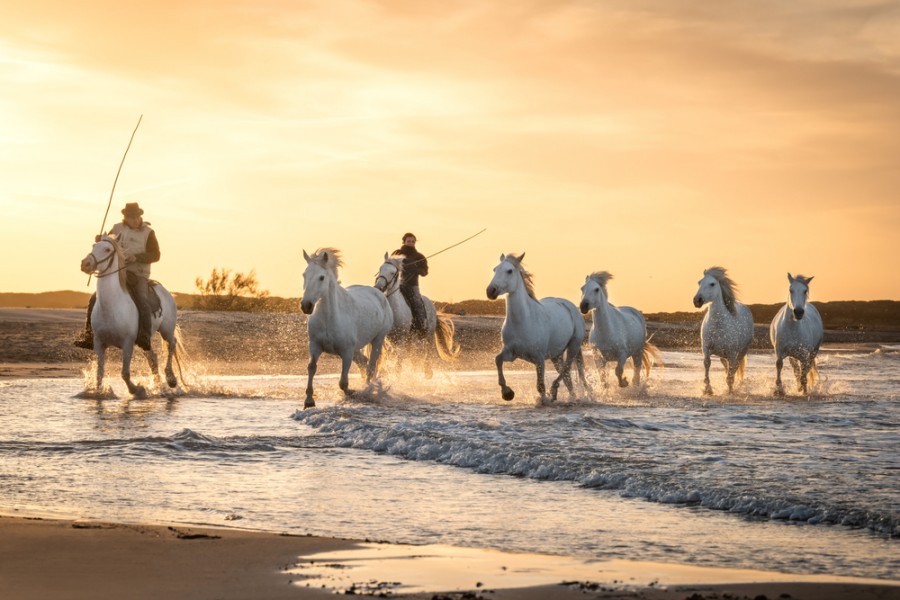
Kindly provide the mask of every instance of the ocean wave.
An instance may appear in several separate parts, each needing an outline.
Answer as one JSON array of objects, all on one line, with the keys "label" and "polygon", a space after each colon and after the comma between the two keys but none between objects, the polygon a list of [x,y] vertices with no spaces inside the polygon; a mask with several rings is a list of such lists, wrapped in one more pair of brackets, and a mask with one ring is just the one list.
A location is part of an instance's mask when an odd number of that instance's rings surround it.
[{"label": "ocean wave", "polygon": [[[886,499],[878,506],[877,493],[856,495],[857,506],[847,500],[847,495],[824,486],[811,492],[801,472],[814,466],[793,463],[804,448],[767,448],[764,441],[701,438],[707,433],[690,430],[691,442],[704,449],[678,447],[687,440],[670,434],[679,426],[650,422],[643,423],[632,418],[567,415],[546,417],[547,422],[531,421],[526,415],[521,422],[493,423],[490,428],[470,424],[464,415],[416,418],[414,410],[392,409],[401,413],[390,417],[376,407],[344,407],[295,412],[294,418],[324,435],[332,436],[336,446],[372,451],[416,461],[429,461],[469,469],[478,473],[507,475],[538,480],[568,481],[586,488],[616,491],[620,496],[673,505],[698,507],[752,517],[814,524],[835,524],[868,529],[879,534],[900,538],[900,515],[891,509],[889,481],[879,490]],[[750,427],[765,428],[776,422],[788,429],[793,421],[807,419],[814,423],[829,423],[842,429],[849,425],[838,416],[790,418],[738,415]],[[755,462],[768,454],[784,463],[770,471]]]}]

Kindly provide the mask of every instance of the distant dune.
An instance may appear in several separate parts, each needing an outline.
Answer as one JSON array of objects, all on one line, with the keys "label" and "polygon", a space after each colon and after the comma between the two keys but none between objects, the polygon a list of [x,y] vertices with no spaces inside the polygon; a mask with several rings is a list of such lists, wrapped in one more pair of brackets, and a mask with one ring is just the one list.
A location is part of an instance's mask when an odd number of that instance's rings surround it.
[{"label": "distant dune", "polygon": [[[873,301],[836,301],[815,303],[822,316],[827,329],[832,330],[899,333],[900,329],[900,301],[888,300]],[[40,293],[0,293],[0,307],[43,308],[85,308],[91,293],[72,291],[52,291]],[[457,315],[488,316],[504,316],[505,304],[503,300],[479,300],[450,303],[435,302],[445,312]],[[684,325],[700,324],[704,312],[692,310],[676,312],[645,313],[648,322]],[[297,312],[299,299],[295,298],[268,297],[258,302],[258,312]],[[767,326],[784,303],[770,304],[749,304],[756,324]],[[193,307],[196,295],[174,293],[179,309],[189,309]]]}]

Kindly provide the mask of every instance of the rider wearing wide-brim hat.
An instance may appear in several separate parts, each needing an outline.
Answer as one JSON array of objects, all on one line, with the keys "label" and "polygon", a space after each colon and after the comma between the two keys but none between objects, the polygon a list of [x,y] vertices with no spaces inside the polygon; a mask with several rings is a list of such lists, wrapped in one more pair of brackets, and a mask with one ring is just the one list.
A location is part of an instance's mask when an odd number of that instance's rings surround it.
[{"label": "rider wearing wide-brim hat", "polygon": [[[146,350],[150,350],[150,329],[152,317],[149,301],[152,291],[149,283],[150,265],[160,260],[160,251],[155,232],[142,217],[144,212],[137,202],[126,204],[122,210],[123,220],[112,227],[108,234],[116,237],[125,257],[126,284],[137,306],[139,314],[139,324],[136,344]],[[96,298],[95,293],[89,301],[86,325],[82,335],[75,342],[76,346],[93,350],[93,334],[91,324],[91,314]],[[99,241],[100,235],[95,240]]]}]

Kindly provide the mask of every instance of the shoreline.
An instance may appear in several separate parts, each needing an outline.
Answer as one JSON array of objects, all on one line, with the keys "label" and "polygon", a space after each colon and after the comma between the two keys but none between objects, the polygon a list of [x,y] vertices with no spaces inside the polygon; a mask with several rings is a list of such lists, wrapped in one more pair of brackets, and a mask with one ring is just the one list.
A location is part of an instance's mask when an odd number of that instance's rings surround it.
[{"label": "shoreline", "polygon": [[[900,582],[824,576],[808,576],[620,560],[603,562],[547,556],[447,548],[448,555],[458,559],[459,552],[479,555],[475,571],[465,567],[442,569],[443,580],[455,581],[448,589],[436,588],[407,594],[394,584],[413,585],[414,573],[421,573],[422,553],[408,557],[407,574],[398,579],[396,566],[378,556],[379,552],[401,549],[396,545],[326,537],[290,535],[225,527],[155,524],[135,524],[0,514],[0,596],[25,600],[51,598],[79,599],[188,597],[198,599],[317,599],[353,591],[359,595],[387,595],[420,600],[433,598],[519,600],[546,598],[626,598],[643,600],[737,598],[788,598],[795,600],[852,598],[863,600],[900,598]],[[351,570],[335,556],[354,552],[353,569],[360,567],[360,556],[368,556],[378,576],[365,575],[363,586],[349,588],[335,576],[332,583],[305,579],[304,568],[317,563],[353,580]],[[549,570],[557,559],[573,563],[572,570],[548,573],[551,583],[532,584],[535,571]],[[490,569],[502,570],[509,585],[490,587]]]}]

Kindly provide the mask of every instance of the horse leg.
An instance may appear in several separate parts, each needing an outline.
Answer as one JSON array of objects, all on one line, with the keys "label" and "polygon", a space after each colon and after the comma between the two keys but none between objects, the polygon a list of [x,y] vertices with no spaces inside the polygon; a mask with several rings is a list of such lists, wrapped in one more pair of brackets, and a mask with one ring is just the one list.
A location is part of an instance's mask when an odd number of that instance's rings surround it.
[{"label": "horse leg", "polygon": [[557,399],[559,383],[561,379],[565,384],[570,394],[570,398],[574,396],[574,390],[570,374],[571,363],[571,359],[564,359],[562,355],[552,359],[554,365],[557,371],[558,375],[551,384],[551,397],[554,402]]},{"label": "horse leg", "polygon": [[508,350],[505,346],[495,358],[495,362],[498,374],[498,384],[501,388],[501,395],[504,400],[509,401],[513,400],[515,394],[513,390],[507,386],[503,370],[503,362],[512,362],[515,358],[510,350]]},{"label": "horse leg", "polygon": [[809,364],[807,361],[803,361],[801,369],[800,384],[801,391],[803,395],[808,395],[808,380]]},{"label": "horse leg", "polygon": [[96,383],[96,392],[102,392],[102,387],[105,371],[106,350],[99,341],[95,337],[95,352],[97,356],[98,364],[97,362]]},{"label": "horse leg", "polygon": [[366,376],[367,374],[367,384],[376,378],[378,362],[383,349],[384,336],[373,341],[371,345],[369,361]]},{"label": "horse leg", "polygon": [[793,357],[788,357],[791,364],[797,386],[798,391],[802,392],[804,391],[801,384],[801,370],[800,361]]},{"label": "horse leg", "polygon": [[349,389],[349,379],[348,377],[350,368],[354,360],[355,353],[361,356],[361,352],[357,351],[357,353],[346,352],[341,355],[342,362],[341,373],[339,381],[339,387],[344,392],[345,396],[349,396],[351,393]]},{"label": "horse leg", "polygon": [[774,392],[776,396],[784,396],[785,394],[781,375],[783,366],[783,357],[778,353],[776,360],[776,387]]},{"label": "horse leg", "polygon": [[146,397],[146,390],[141,386],[134,384],[131,379],[130,367],[133,354],[134,347],[133,343],[130,344],[126,342],[122,352],[122,364],[121,375],[130,393],[134,396],[141,399]]},{"label": "horse leg", "polygon": [[159,374],[159,363],[158,358],[156,354],[151,345],[151,350],[145,350],[144,352],[153,375],[154,380],[156,383],[157,387],[161,388],[160,382],[161,382]]},{"label": "horse leg", "polygon": [[632,358],[634,367],[633,376],[633,383],[635,387],[639,387],[641,383],[641,371],[643,364],[643,349],[640,349]]},{"label": "horse leg", "polygon": [[[545,372],[545,361],[540,360],[535,363],[536,369],[536,374],[537,378],[536,385],[538,391],[542,402],[546,397]],[[555,401],[555,396],[551,399]]]},{"label": "horse leg", "polygon": [[315,402],[313,396],[313,379],[317,369],[317,362],[321,352],[320,350],[311,348],[310,353],[310,359],[307,370],[308,372],[308,381],[306,391],[306,396],[304,404],[304,409],[308,408],[315,407]]},{"label": "horse leg", "polygon": [[165,368],[166,382],[170,388],[175,388],[178,382],[172,367],[173,359],[177,350],[177,341],[173,333],[171,333],[166,337],[167,347],[168,348],[167,359]]},{"label": "horse leg", "polygon": [[617,362],[615,372],[620,388],[628,387],[629,383],[626,377],[624,377],[624,371],[625,363],[627,359],[624,360],[620,358]]},{"label": "horse leg", "polygon": [[704,381],[705,386],[704,389],[704,395],[713,395],[713,390],[710,383],[709,371],[711,364],[711,357],[708,353],[704,353],[704,368],[705,372]]},{"label": "horse leg", "polygon": [[739,362],[738,360],[729,361],[723,358],[722,361],[727,373],[726,377],[726,381],[728,386],[728,393],[731,394],[733,393],[734,383],[735,379],[735,375]]}]

